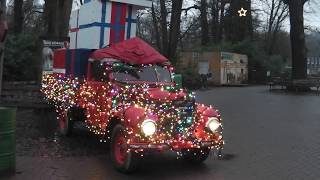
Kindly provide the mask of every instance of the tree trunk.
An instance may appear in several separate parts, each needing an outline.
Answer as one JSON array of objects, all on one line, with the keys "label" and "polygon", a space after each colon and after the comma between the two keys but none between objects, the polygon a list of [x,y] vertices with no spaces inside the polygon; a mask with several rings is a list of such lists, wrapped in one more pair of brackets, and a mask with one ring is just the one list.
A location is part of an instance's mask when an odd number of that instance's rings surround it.
[{"label": "tree trunk", "polygon": [[[4,53],[4,43],[1,43],[0,41],[0,95],[1,97],[2,89],[2,85],[3,69]],[[6,1],[2,1],[4,0],[0,1],[0,22],[6,21]]]},{"label": "tree trunk", "polygon": [[216,4],[217,6],[217,0],[213,0],[211,6],[211,19],[212,17],[211,22],[211,38],[212,42],[216,43],[218,38],[217,36],[218,32],[217,34],[218,29],[218,25],[217,18],[218,20],[217,13],[218,10]]},{"label": "tree trunk", "polygon": [[271,5],[270,14],[268,20],[268,26],[267,29],[268,27],[267,35],[269,41],[271,36],[274,20],[275,16],[275,14],[274,16],[275,6],[275,0],[273,0],[271,1]]},{"label": "tree trunk", "polygon": [[289,5],[290,19],[290,33],[292,53],[292,79],[303,79],[307,78],[307,71],[306,50],[305,42],[304,25],[304,19],[303,14],[304,0],[292,0],[288,1]]},{"label": "tree trunk", "polygon": [[24,18],[23,11],[23,0],[14,0],[14,29],[13,27],[14,32],[18,34],[22,32],[23,28],[23,22]]},{"label": "tree trunk", "polygon": [[58,19],[60,19],[60,23],[58,32],[58,36],[63,37],[67,37],[69,33],[69,26],[70,16],[72,8],[73,0],[59,0],[59,7],[60,13],[58,15]]},{"label": "tree trunk", "polygon": [[72,8],[72,0],[45,0],[45,4],[44,11],[45,21],[47,24],[47,36],[52,37],[64,37],[68,36],[69,25],[69,21]]},{"label": "tree trunk", "polygon": [[223,38],[224,30],[224,26],[225,10],[226,0],[219,0],[221,1],[220,4],[220,17],[218,37],[218,42],[221,42]]},{"label": "tree trunk", "polygon": [[46,26],[47,30],[46,36],[53,37],[57,36],[57,25],[58,27],[57,16],[58,7],[57,5],[58,1],[57,0],[51,1],[53,0],[45,0],[44,11],[44,18],[47,28]]},{"label": "tree trunk", "polygon": [[[228,32],[227,36],[229,41],[236,42],[242,41],[247,38],[251,38],[253,33],[252,19],[251,10],[251,0],[243,1],[235,0],[231,0],[230,4],[228,21],[229,19],[228,26]],[[243,8],[247,11],[246,16],[244,16],[240,17],[238,11],[242,8]]]},{"label": "tree trunk", "polygon": [[247,10],[247,23],[248,31],[247,33],[249,34],[247,34],[249,38],[252,38],[253,34],[253,26],[252,11],[252,0],[247,0],[247,1],[244,6],[245,6],[245,7]]},{"label": "tree trunk", "polygon": [[208,44],[210,40],[209,39],[208,23],[207,14],[207,10],[208,8],[207,3],[206,1],[208,0],[201,0],[200,12],[201,26],[201,44],[204,46]]},{"label": "tree trunk", "polygon": [[177,1],[172,1],[172,10],[170,28],[169,41],[168,56],[172,63],[175,64],[177,60],[176,57],[177,46],[179,38],[180,33],[181,17],[183,0],[175,0]]},{"label": "tree trunk", "polygon": [[156,46],[157,44],[158,49],[161,49],[160,40],[160,34],[158,28],[158,23],[155,10],[154,8],[154,4],[152,2],[151,14],[152,12],[152,19],[154,28],[156,41]]},{"label": "tree trunk", "polygon": [[167,12],[165,2],[167,1],[163,0],[160,0],[160,17],[161,31],[162,43],[161,48],[160,50],[162,54],[168,57],[169,56],[168,51],[168,39],[167,22]]}]

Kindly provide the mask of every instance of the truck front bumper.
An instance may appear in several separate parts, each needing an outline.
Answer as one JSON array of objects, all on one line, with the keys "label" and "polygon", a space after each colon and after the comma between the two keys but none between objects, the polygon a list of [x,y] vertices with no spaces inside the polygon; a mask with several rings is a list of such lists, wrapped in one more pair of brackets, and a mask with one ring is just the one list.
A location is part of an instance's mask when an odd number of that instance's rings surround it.
[{"label": "truck front bumper", "polygon": [[138,151],[141,150],[145,151],[146,150],[165,151],[171,150],[176,151],[178,151],[184,149],[193,149],[198,148],[200,149],[205,148],[216,149],[220,149],[223,147],[224,143],[225,142],[221,139],[217,141],[206,141],[194,143],[190,141],[186,141],[182,142],[177,141],[168,143],[150,144],[152,143],[132,143],[128,145],[129,149]]}]

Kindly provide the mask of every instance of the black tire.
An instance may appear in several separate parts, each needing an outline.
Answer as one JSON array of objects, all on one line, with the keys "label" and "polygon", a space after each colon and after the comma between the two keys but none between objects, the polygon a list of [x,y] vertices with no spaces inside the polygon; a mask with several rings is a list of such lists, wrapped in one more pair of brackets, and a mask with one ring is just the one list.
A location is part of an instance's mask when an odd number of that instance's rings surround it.
[{"label": "black tire", "polygon": [[[139,163],[139,159],[138,154],[135,153],[130,151],[129,152],[125,151],[127,150],[125,135],[125,128],[122,124],[118,124],[113,128],[112,133],[110,147],[110,154],[112,162],[115,168],[119,171],[123,173],[130,173],[135,171],[138,167]],[[119,147],[121,150],[121,146],[126,153],[123,159],[123,162],[119,161],[119,155],[117,152]],[[118,141],[119,136],[124,137],[125,143],[119,143],[119,139]],[[121,153],[122,155],[125,153]]]},{"label": "black tire", "polygon": [[203,149],[194,149],[186,150],[182,150],[182,156],[183,160],[184,160],[190,163],[197,164],[203,163],[209,156],[210,150],[211,149],[205,148]]},{"label": "black tire", "polygon": [[[69,109],[65,114],[63,118],[65,119],[60,119],[61,122],[58,123],[60,123],[59,125],[60,129],[60,133],[65,136],[71,136],[72,134],[74,124],[73,115],[72,117],[72,113]],[[63,127],[61,123],[64,123],[64,125]]]}]

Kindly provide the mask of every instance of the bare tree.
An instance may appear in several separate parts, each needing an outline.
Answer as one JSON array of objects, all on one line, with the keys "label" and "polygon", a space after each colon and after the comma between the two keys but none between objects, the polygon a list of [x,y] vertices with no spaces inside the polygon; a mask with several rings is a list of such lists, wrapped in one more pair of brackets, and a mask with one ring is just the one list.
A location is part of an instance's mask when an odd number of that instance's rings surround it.
[{"label": "bare tree", "polygon": [[218,38],[219,34],[220,25],[219,20],[219,9],[220,9],[219,5],[219,1],[217,0],[212,0],[211,3],[211,34],[213,42],[218,42],[219,36]]},{"label": "bare tree", "polygon": [[[3,68],[4,52],[4,43],[0,42],[0,94],[1,96],[2,84]],[[4,0],[0,1],[0,22],[2,22],[6,21],[6,1],[2,1]]]},{"label": "bare tree", "polygon": [[281,29],[283,23],[286,18],[288,17],[289,13],[289,9],[287,4],[286,4],[281,0],[264,0],[263,3],[264,3],[264,7],[268,7],[267,9],[263,9],[264,12],[268,15],[267,28],[266,38],[267,46],[267,52],[269,55],[273,54],[274,49],[274,45],[276,40],[277,35]]},{"label": "bare tree", "polygon": [[156,43],[157,47],[161,49],[160,47],[161,47],[160,37],[158,22],[157,16],[155,11],[154,4],[152,4],[151,12],[152,16],[152,20],[154,28],[155,33],[154,35],[156,39]]},{"label": "bare tree", "polygon": [[[156,29],[160,26],[160,32],[157,30],[155,30],[159,37],[156,37],[157,44],[159,49],[161,53],[167,57],[168,57],[174,64],[176,59],[176,54],[178,43],[180,37],[180,33],[182,8],[183,0],[171,1],[170,2],[165,0],[159,0],[159,6],[158,6],[160,14],[160,18],[157,17],[156,14],[155,6],[153,6],[151,11],[152,15],[153,23],[153,28]],[[169,13],[167,9],[171,9]],[[170,7],[171,4],[171,8]]]},{"label": "bare tree", "polygon": [[168,52],[168,56],[171,60],[172,63],[175,64],[176,60],[177,47],[180,34],[181,18],[182,8],[183,0],[176,0],[172,1],[172,9],[170,25],[169,39]]},{"label": "bare tree", "polygon": [[23,29],[23,22],[24,18],[23,7],[23,0],[14,0],[14,27],[13,29],[15,33],[21,33]]},{"label": "bare tree", "polygon": [[212,0],[210,1],[211,13],[211,33],[212,41],[215,43],[220,43],[223,38],[224,28],[225,10],[225,5],[231,2],[228,0]]},{"label": "bare tree", "polygon": [[285,3],[288,4],[289,8],[290,16],[290,36],[291,40],[292,56],[292,79],[305,79],[307,76],[307,71],[306,50],[305,40],[304,25],[304,5],[306,1],[307,0],[286,0]]},{"label": "bare tree", "polygon": [[23,31],[26,32],[37,32],[41,35],[44,31],[43,23],[44,25],[44,23],[42,19],[43,11],[42,7],[37,4],[34,4],[34,0],[25,0],[24,3],[23,7],[24,19]]},{"label": "bare tree", "polygon": [[60,0],[58,6],[60,10],[59,14],[58,14],[60,25],[59,23],[59,28],[58,35],[63,37],[67,37],[69,32],[69,24],[70,16],[72,8],[73,0]]},{"label": "bare tree", "polygon": [[[225,25],[226,30],[226,34],[227,40],[231,41],[232,42],[236,42],[241,41],[248,38],[251,38],[253,34],[252,14],[251,13],[251,0],[240,1],[238,0],[230,0],[230,6],[228,9],[226,20],[227,21]],[[244,16],[240,17],[238,11],[242,8],[247,9],[246,16]]]},{"label": "bare tree", "polygon": [[220,12],[219,25],[219,29],[217,37],[218,37],[218,42],[220,42],[223,38],[224,31],[224,27],[225,11],[225,7],[227,3],[230,0],[220,0]]},{"label": "bare tree", "polygon": [[201,0],[200,3],[200,13],[201,29],[201,44],[203,45],[207,45],[209,42],[210,41],[209,36],[209,32],[208,27],[209,29],[208,20],[208,15],[207,11],[208,9],[207,0]]},{"label": "bare tree", "polygon": [[47,32],[46,34],[53,37],[57,35],[57,12],[56,14],[57,8],[57,2],[59,1],[45,0],[44,11],[44,20],[46,23]]},{"label": "bare tree", "polygon": [[47,24],[47,35],[53,37],[64,37],[68,35],[68,31],[70,15],[73,1],[71,0],[54,0],[56,1],[50,0],[45,0],[44,14],[45,18],[44,18]]},{"label": "bare tree", "polygon": [[161,45],[160,49],[162,54],[166,56],[169,56],[168,51],[168,38],[167,21],[167,15],[168,15],[166,7],[166,0],[160,0],[160,15],[161,33]]}]

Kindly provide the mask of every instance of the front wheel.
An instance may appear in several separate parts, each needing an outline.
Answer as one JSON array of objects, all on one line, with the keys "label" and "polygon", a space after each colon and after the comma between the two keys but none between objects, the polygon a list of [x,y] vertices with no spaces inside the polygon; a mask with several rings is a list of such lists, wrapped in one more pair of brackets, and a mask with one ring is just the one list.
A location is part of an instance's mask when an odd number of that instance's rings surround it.
[{"label": "front wheel", "polygon": [[208,158],[210,151],[210,149],[206,148],[202,149],[196,149],[182,150],[182,158],[186,161],[192,163],[198,164],[203,162]]},{"label": "front wheel", "polygon": [[132,172],[137,169],[138,165],[138,160],[137,154],[128,150],[127,141],[126,137],[125,136],[125,128],[123,125],[119,124],[113,128],[111,142],[111,150],[110,155],[111,153],[111,159],[115,168],[119,171],[124,173],[128,173]]}]

